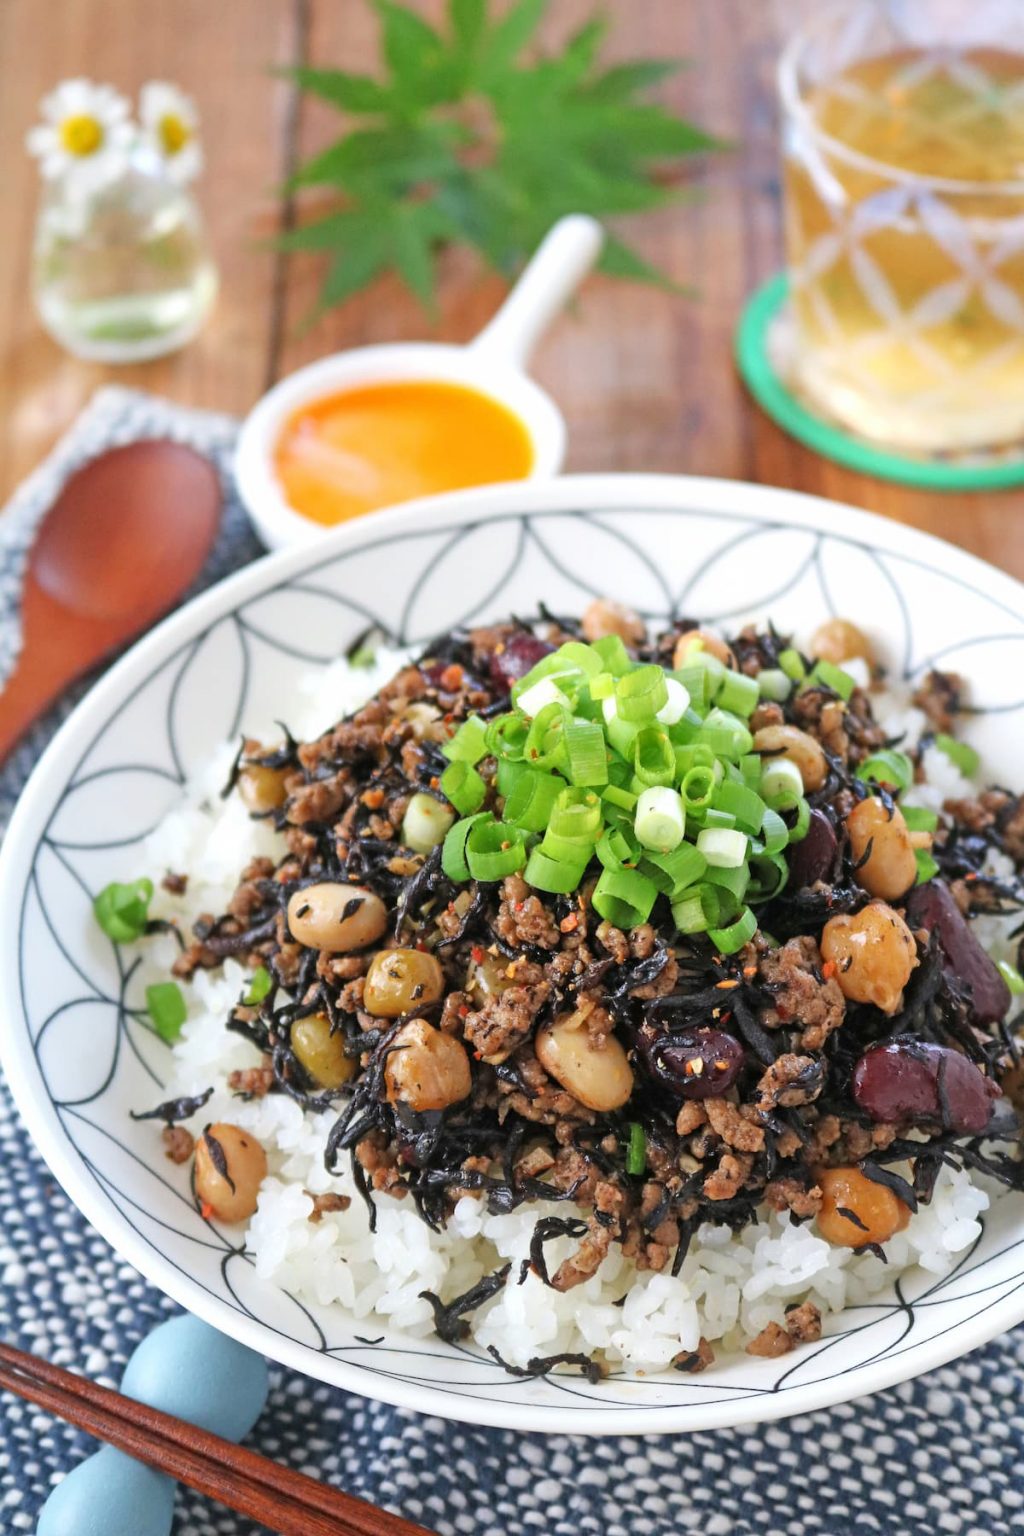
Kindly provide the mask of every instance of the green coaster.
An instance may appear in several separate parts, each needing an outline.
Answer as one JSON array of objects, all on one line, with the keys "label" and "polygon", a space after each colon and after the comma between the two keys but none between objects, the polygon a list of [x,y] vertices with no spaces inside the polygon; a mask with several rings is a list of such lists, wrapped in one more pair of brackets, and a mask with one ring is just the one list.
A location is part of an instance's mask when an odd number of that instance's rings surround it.
[{"label": "green coaster", "polygon": [[736,356],[739,372],[753,396],[769,416],[790,435],[823,456],[854,470],[909,485],[942,491],[973,491],[997,489],[1024,484],[1024,445],[985,452],[919,456],[879,446],[856,436],[838,423],[813,411],[789,386],[782,361],[785,340],[790,324],[787,277],[780,273],[756,290],[743,310],[736,334]]}]

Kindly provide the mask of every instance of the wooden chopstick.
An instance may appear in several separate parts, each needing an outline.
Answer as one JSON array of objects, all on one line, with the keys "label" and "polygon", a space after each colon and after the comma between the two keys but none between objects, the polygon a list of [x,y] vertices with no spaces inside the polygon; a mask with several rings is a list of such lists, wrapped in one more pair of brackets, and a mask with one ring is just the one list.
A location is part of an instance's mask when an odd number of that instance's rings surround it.
[{"label": "wooden chopstick", "polygon": [[276,1463],[252,1451],[9,1346],[0,1344],[0,1390],[10,1391],[193,1488],[285,1536],[431,1536],[422,1527]]}]

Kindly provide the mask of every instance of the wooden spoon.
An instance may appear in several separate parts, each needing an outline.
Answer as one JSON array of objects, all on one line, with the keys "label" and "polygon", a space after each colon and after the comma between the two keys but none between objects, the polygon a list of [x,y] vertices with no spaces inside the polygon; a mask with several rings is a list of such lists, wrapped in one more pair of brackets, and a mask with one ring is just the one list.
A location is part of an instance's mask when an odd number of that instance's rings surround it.
[{"label": "wooden spoon", "polygon": [[222,499],[219,477],[211,463],[186,445],[151,439],[112,449],[86,464],[69,479],[39,529],[29,557],[22,603],[23,647],[12,674],[0,692],[0,761],[67,685],[143,631],[175,604],[200,572],[216,535]]}]

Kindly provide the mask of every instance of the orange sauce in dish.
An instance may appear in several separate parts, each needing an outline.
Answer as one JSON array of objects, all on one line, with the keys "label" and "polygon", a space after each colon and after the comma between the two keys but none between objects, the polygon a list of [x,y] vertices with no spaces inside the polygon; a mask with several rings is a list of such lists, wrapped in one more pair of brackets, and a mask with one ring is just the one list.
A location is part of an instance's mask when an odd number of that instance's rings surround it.
[{"label": "orange sauce in dish", "polygon": [[294,510],[320,524],[335,524],[384,506],[441,491],[527,477],[533,465],[532,440],[521,419],[493,398],[471,387],[437,380],[402,380],[363,386],[325,396],[301,406],[286,421],[274,450],[274,469],[287,501]]}]

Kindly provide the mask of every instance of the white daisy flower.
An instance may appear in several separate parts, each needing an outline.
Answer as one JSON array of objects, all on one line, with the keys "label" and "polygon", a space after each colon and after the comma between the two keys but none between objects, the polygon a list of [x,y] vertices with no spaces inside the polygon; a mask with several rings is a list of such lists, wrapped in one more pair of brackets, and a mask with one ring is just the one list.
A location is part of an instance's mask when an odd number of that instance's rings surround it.
[{"label": "white daisy flower", "polygon": [[203,159],[198,135],[199,121],[195,103],[177,87],[166,82],[154,81],[145,85],[140,94],[140,113],[144,142],[157,154],[171,178],[180,184],[192,181],[202,169]]},{"label": "white daisy flower", "polygon": [[43,122],[30,130],[26,140],[29,151],[39,159],[43,176],[49,180],[66,179],[68,186],[80,192],[89,192],[116,178],[125,168],[134,139],[135,131],[129,117],[129,103],[110,86],[96,84],[85,79],[74,79],[63,82],[40,103]]}]

